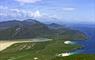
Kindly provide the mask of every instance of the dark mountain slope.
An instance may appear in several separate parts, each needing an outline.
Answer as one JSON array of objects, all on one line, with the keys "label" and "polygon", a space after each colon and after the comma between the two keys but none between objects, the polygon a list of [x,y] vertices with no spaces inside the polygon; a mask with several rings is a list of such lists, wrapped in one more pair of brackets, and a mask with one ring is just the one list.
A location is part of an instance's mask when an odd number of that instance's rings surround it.
[{"label": "dark mountain slope", "polygon": [[46,24],[40,22],[33,19],[26,19],[28,20],[20,21],[15,21],[17,20],[12,21],[0,22],[0,40],[5,39],[3,40],[10,39],[23,39],[27,38],[25,39],[30,38],[39,38],[37,37],[42,38],[47,38],[62,39],[72,39],[70,40],[75,39],[84,39],[85,37],[86,36],[82,33],[78,31],[73,30],[63,27],[60,25],[54,23],[50,25],[46,25]]}]

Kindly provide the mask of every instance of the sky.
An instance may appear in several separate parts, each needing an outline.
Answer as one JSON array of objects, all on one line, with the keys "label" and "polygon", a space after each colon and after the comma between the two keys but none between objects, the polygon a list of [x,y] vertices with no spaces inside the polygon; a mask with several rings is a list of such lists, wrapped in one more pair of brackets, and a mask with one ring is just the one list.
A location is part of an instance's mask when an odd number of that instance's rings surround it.
[{"label": "sky", "polygon": [[0,21],[14,20],[15,19],[22,20],[30,18],[36,18],[34,19],[39,18],[46,18],[44,17],[51,18],[57,18],[55,19],[61,22],[73,22],[88,23],[95,23],[95,10],[94,12],[95,8],[95,0],[0,0]]}]

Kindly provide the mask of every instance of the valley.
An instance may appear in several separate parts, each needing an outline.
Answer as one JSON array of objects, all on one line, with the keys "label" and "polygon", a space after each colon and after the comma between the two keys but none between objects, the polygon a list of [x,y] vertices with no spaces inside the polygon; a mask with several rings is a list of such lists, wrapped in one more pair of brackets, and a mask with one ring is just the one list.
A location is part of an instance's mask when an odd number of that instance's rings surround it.
[{"label": "valley", "polygon": [[[6,45],[8,46],[7,48],[1,51],[0,52],[0,59],[3,60],[73,60],[71,59],[75,60],[79,59],[83,60],[85,59],[87,60],[92,59],[94,60],[95,59],[94,55],[95,56],[94,54],[89,55],[85,54],[80,54],[76,51],[82,48],[82,46],[75,44],[77,45],[73,44],[66,44],[64,40],[50,40],[48,41],[39,41],[41,42],[37,41],[36,42],[34,41],[35,42],[31,41],[12,41],[14,42],[10,41],[8,41],[7,40],[7,44],[5,44]],[[7,45],[8,44],[9,44],[11,45],[9,46]]]},{"label": "valley", "polygon": [[[0,52],[0,59],[3,60],[28,60],[26,59],[30,60],[34,60],[35,56],[36,57],[40,60],[45,60],[43,59],[48,60],[50,60],[55,58],[58,54],[68,52],[73,51],[80,48],[80,46],[78,45],[75,46],[71,44],[69,45],[70,44],[66,44],[65,45],[64,40],[51,40],[51,41],[37,42],[23,41],[22,42],[20,41],[13,42],[15,44],[13,44],[7,48]],[[7,42],[10,43],[11,43],[11,42]]]},{"label": "valley", "polygon": [[[88,37],[85,33],[80,31],[81,30],[76,30],[68,28],[64,26],[54,23],[48,25],[32,19],[28,19],[23,21],[18,21],[14,20],[12,21],[0,22],[0,28],[1,26],[0,31],[0,59],[3,60],[61,60],[65,59],[67,60],[74,59],[72,60],[81,59],[81,60],[86,58],[88,55],[78,54],[82,51],[76,52],[79,50],[85,47],[80,45],[81,44],[77,44],[73,41],[81,40],[82,41],[86,41],[86,40]],[[92,54],[91,58],[95,59]],[[85,59],[87,60],[87,59],[89,60],[89,58]],[[77,56],[75,57],[72,56]]]}]

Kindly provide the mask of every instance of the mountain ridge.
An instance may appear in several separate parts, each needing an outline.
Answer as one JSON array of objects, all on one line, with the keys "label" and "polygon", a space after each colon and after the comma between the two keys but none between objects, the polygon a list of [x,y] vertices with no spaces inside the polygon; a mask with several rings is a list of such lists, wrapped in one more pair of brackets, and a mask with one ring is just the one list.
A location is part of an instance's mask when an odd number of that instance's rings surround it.
[{"label": "mountain ridge", "polygon": [[60,39],[58,38],[63,39],[76,39],[76,37],[73,37],[77,35],[77,38],[81,38],[79,37],[83,38],[86,36],[82,33],[78,31],[73,30],[66,28],[61,25],[54,23],[53,23],[49,25],[45,24],[34,19],[27,19],[23,21],[19,21],[15,20],[11,21],[0,22],[0,37],[1,41],[3,38],[4,40],[9,39],[23,39],[27,38],[25,39],[30,38],[35,38],[39,37],[44,38],[53,38],[58,39],[56,38]]}]

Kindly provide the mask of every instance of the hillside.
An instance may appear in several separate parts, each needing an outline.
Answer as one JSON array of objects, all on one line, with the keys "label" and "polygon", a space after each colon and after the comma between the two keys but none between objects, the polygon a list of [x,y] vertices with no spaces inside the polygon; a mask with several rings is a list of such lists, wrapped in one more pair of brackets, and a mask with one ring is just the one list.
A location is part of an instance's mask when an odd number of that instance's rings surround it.
[{"label": "hillside", "polygon": [[24,39],[35,38],[39,38],[37,37],[41,38],[45,38],[58,39],[63,39],[67,40],[68,39],[72,40],[81,39],[85,39],[86,38],[85,34],[79,31],[73,30],[57,24],[55,23],[53,23],[49,25],[45,24],[33,19],[27,19],[23,21],[19,21],[15,20],[11,21],[0,22],[0,40],[6,40],[10,39],[8,40],[15,39]]},{"label": "hillside", "polygon": [[14,44],[6,49],[0,52],[0,59],[3,60],[11,60],[9,59],[16,60],[34,60],[35,57],[39,58],[39,60],[50,60],[55,58],[57,54],[63,53],[66,52],[73,51],[81,47],[79,45],[73,46],[75,45],[70,45],[64,44],[64,41],[62,40],[52,40],[54,41],[40,42],[32,42],[18,43]]},{"label": "hillside", "polygon": [[53,41],[39,42],[28,42],[18,43],[14,44],[6,49],[0,52],[0,59],[3,60],[73,60],[71,59],[76,60],[78,59],[83,60],[89,60],[90,59],[95,60],[95,54],[92,55],[88,54],[90,55],[84,54],[77,54],[75,53],[74,55],[66,56],[58,56],[58,54],[64,53],[68,52],[67,53],[75,51],[81,48],[81,46],[79,45],[66,44],[65,45],[63,40],[51,40]]}]

